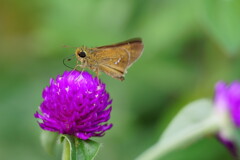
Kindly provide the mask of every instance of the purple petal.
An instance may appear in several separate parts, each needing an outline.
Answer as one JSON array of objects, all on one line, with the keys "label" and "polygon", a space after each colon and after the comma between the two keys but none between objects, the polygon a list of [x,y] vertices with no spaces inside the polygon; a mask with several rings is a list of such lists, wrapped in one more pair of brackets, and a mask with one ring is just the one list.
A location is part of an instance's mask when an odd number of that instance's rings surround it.
[{"label": "purple petal", "polygon": [[105,85],[97,78],[93,78],[88,72],[70,71],[65,71],[62,75],[58,75],[55,80],[51,78],[50,81],[50,85],[45,88],[42,93],[43,101],[39,108],[40,112],[36,112],[34,116],[42,121],[38,123],[42,129],[59,133],[73,135],[84,140],[85,140],[93,136],[103,136],[105,131],[109,130],[112,126],[112,124],[104,124],[110,119],[111,107],[108,107],[112,102],[109,95],[105,89]]}]

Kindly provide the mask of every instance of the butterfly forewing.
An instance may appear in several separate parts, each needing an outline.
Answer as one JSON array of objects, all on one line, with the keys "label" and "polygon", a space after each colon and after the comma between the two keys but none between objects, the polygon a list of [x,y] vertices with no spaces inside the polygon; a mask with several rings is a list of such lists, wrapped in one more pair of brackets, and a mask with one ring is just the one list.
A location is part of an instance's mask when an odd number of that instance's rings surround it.
[{"label": "butterfly forewing", "polygon": [[[79,58],[79,59],[83,64],[83,66],[85,66],[97,72],[100,71],[104,72],[108,75],[112,77],[120,80],[124,80],[124,75],[127,71],[127,67],[128,68],[141,56],[143,49],[143,44],[141,39],[140,38],[136,38],[134,39],[130,39],[130,40],[111,45],[101,46],[101,47],[81,49],[81,50],[86,52],[87,56],[83,58]],[[77,52],[78,53],[80,53],[80,51],[76,51],[76,56],[78,56]]]},{"label": "butterfly forewing", "polygon": [[[123,80],[124,75],[126,72],[127,68],[131,66],[141,55],[143,49],[143,45],[141,39],[134,39],[116,44],[105,46],[95,48],[95,55],[97,59],[100,59],[99,64],[99,69],[109,75],[115,78]],[[114,49],[114,54],[113,52]]]},{"label": "butterfly forewing", "polygon": [[141,55],[143,50],[143,46],[144,47],[142,42],[141,39],[135,39],[131,41],[129,41],[124,45],[121,46],[121,48],[123,48],[129,55],[128,67],[130,67]]},{"label": "butterfly forewing", "polygon": [[141,39],[139,38],[136,38],[132,39],[122,42],[116,44],[103,46],[99,47],[96,47],[96,49],[102,49],[100,50],[108,49],[112,50],[114,47],[114,49],[118,48],[122,48],[120,49],[123,50],[129,55],[128,67],[129,66],[141,56],[143,49],[144,46]]}]

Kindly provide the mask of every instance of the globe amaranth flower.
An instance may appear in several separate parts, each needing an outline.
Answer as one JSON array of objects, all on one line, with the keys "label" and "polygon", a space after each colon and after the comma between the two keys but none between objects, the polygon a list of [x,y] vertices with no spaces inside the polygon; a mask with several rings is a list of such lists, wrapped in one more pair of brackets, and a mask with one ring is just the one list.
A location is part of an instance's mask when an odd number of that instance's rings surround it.
[{"label": "globe amaranth flower", "polygon": [[110,129],[113,125],[105,123],[110,119],[110,114],[112,107],[108,107],[112,102],[109,95],[105,89],[105,85],[97,78],[93,78],[88,72],[72,71],[65,71],[62,75],[58,75],[55,80],[50,78],[50,85],[45,88],[42,93],[43,101],[40,106],[39,109],[42,113],[36,112],[34,116],[40,120],[39,125],[42,129],[50,131],[57,132],[63,134],[73,135],[81,139],[85,140],[93,136],[103,136],[105,131]]},{"label": "globe amaranth flower", "polygon": [[[221,131],[219,132],[218,137],[223,144],[228,147],[231,152],[236,156],[237,154],[237,146],[234,140],[235,139],[233,135],[234,132],[231,132],[234,130],[240,128],[240,82],[236,81],[228,85],[223,82],[219,82],[216,84],[215,91],[215,105],[217,110],[221,112],[227,112],[231,122],[231,124],[226,127]],[[228,129],[228,128],[230,128],[230,133]]]}]

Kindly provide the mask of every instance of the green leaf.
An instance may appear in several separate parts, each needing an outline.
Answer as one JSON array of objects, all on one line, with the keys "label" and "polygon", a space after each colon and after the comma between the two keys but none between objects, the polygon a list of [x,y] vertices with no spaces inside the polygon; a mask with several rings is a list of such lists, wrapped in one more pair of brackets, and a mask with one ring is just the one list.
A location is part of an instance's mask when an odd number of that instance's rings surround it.
[{"label": "green leaf", "polygon": [[55,132],[45,131],[44,130],[41,134],[41,142],[43,147],[46,152],[50,154],[54,154],[54,150],[56,145],[57,140],[59,136],[59,134]]},{"label": "green leaf", "polygon": [[174,136],[181,131],[187,129],[185,128],[190,128],[196,124],[202,122],[200,121],[204,121],[210,117],[213,112],[213,105],[211,100],[205,99],[202,99],[195,101],[185,106],[174,118],[170,124],[167,128],[162,135],[160,139],[162,141],[164,141],[170,138],[170,139]]},{"label": "green leaf", "polygon": [[157,158],[162,157],[171,152],[189,144],[195,142],[201,138],[209,134],[214,134],[218,131],[219,127],[218,120],[214,114],[213,109],[214,109],[212,101],[206,99],[202,99],[191,103],[185,106],[177,115],[170,124],[157,143],[151,147],[136,159],[139,160],[146,160],[144,159],[152,160]]},{"label": "green leaf", "polygon": [[92,160],[94,159],[96,155],[99,150],[100,146],[100,144],[92,140],[82,140],[73,136],[65,135],[62,136],[65,138],[65,142],[63,155],[62,160]]}]

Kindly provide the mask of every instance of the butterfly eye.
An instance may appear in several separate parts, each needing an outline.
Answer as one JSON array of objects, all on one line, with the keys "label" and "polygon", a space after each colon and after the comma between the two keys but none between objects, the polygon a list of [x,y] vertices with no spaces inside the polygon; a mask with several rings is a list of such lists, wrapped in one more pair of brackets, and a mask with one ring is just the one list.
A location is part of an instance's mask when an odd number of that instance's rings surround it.
[{"label": "butterfly eye", "polygon": [[78,55],[82,58],[86,57],[86,53],[83,51],[79,52]]}]

